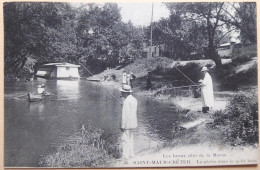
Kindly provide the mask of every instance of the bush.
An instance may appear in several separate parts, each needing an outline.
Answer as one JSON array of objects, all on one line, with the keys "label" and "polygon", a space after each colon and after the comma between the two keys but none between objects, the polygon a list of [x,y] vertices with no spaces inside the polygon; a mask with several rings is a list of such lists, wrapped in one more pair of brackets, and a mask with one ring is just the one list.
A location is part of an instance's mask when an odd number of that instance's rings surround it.
[{"label": "bush", "polygon": [[222,132],[223,130],[223,139],[225,143],[229,143],[234,146],[238,145],[253,144],[257,143],[258,141],[258,105],[257,98],[256,94],[252,93],[248,96],[242,94],[236,95],[235,95],[230,102],[230,105],[224,110],[215,112],[213,116],[214,120],[213,124],[211,126],[212,128],[216,128],[221,129]]},{"label": "bush", "polygon": [[89,131],[85,130],[84,125],[83,128],[78,131],[73,135],[68,138],[64,143],[58,147],[56,152],[52,154],[46,156],[41,159],[39,163],[41,167],[67,167],[65,168],[72,167],[97,167],[97,166],[101,167],[105,165],[106,163],[110,158],[106,151],[104,147],[104,140],[100,138],[103,132],[103,131],[99,129],[96,129],[92,131]]},{"label": "bush", "polygon": [[248,69],[244,71],[238,72],[240,73],[235,73],[234,70],[230,70],[232,69],[232,67],[231,65],[229,70],[228,68],[223,75],[222,77],[223,77],[221,84],[221,88],[225,90],[236,90],[241,86],[246,86],[251,85],[256,86],[257,84],[257,64],[255,64]]},{"label": "bush", "polygon": [[242,63],[248,62],[248,61],[252,60],[252,56],[250,55],[239,55],[241,56],[237,56],[232,58],[232,62],[234,65],[238,65]]}]

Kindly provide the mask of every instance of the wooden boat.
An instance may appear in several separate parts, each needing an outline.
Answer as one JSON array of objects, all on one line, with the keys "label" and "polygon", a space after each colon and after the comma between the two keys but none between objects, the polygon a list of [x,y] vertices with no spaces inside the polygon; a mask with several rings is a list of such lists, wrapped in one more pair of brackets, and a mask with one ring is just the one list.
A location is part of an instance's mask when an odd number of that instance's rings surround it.
[{"label": "wooden boat", "polygon": [[88,81],[100,82],[102,80],[98,79],[85,79]]},{"label": "wooden boat", "polygon": [[28,101],[31,102],[36,102],[42,100],[44,96],[43,94],[35,93],[28,93]]}]

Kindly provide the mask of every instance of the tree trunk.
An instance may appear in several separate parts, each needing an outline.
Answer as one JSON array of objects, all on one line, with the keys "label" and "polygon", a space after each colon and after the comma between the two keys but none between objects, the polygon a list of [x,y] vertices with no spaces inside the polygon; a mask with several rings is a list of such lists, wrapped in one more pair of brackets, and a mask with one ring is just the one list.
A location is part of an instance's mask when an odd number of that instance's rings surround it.
[{"label": "tree trunk", "polygon": [[216,69],[219,70],[220,70],[222,66],[221,59],[216,50],[214,46],[214,32],[210,32],[214,30],[211,30],[211,28],[210,26],[208,29],[208,44],[207,57],[211,59],[215,62],[216,66]]},{"label": "tree trunk", "polygon": [[216,65],[216,69],[219,70],[221,69],[222,65],[221,59],[217,52],[216,51],[213,45],[209,45],[208,47],[208,51],[207,53],[209,54],[207,54],[209,58],[213,60],[214,61]]},{"label": "tree trunk", "polygon": [[20,71],[24,66],[27,60],[27,57],[25,57],[22,62],[20,66],[16,71],[16,75],[17,77]]}]

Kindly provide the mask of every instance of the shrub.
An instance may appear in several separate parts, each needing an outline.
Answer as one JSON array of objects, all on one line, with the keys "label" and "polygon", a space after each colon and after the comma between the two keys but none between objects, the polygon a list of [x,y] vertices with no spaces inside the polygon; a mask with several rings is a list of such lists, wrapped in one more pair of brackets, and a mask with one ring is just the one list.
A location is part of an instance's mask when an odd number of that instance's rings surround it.
[{"label": "shrub", "polygon": [[256,94],[252,93],[248,96],[242,94],[236,95],[235,95],[230,102],[230,105],[224,110],[215,112],[213,116],[214,120],[213,125],[212,123],[211,127],[214,128],[222,129],[224,142],[225,142],[229,143],[234,146],[238,145],[253,144],[258,142],[258,105],[257,98]]},{"label": "shrub", "polygon": [[240,73],[235,73],[233,69],[233,71],[229,69],[230,70],[226,70],[223,76],[223,77],[221,85],[222,89],[227,90],[236,90],[241,86],[253,85],[253,86],[257,85],[257,64],[255,64],[248,69],[244,71],[238,72]]},{"label": "shrub", "polygon": [[248,55],[239,55],[241,56],[237,56],[232,58],[232,62],[234,65],[238,65],[242,63],[248,62],[248,61],[252,60],[252,56]]},{"label": "shrub", "polygon": [[68,138],[65,142],[58,147],[55,153],[46,156],[41,159],[39,163],[41,167],[91,167],[104,166],[107,160],[111,159],[110,158],[106,151],[104,147],[104,140],[101,139],[101,134],[102,136],[103,131],[99,129],[96,129],[92,131],[88,131],[83,128],[82,129],[78,131],[73,135]]}]

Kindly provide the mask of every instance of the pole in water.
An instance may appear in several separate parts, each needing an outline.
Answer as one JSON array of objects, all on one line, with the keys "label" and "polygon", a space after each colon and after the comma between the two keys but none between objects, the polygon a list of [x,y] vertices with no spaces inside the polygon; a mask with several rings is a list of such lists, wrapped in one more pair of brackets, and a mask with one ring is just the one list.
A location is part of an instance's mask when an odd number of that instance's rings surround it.
[{"label": "pole in water", "polygon": [[[120,104],[122,105],[123,103],[117,100],[116,98],[109,89],[107,89],[99,80],[99,82],[102,86],[103,87],[107,90],[112,97]],[[77,59],[77,60],[82,67],[88,72],[89,72],[91,76],[94,76],[94,74],[89,70]]]}]

